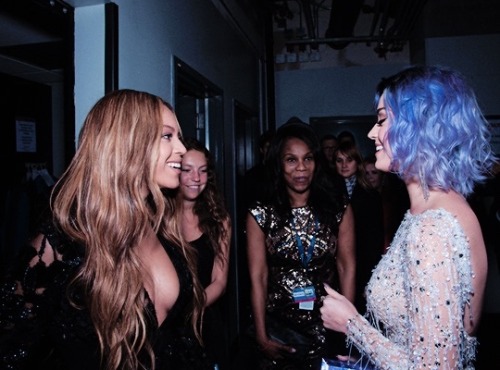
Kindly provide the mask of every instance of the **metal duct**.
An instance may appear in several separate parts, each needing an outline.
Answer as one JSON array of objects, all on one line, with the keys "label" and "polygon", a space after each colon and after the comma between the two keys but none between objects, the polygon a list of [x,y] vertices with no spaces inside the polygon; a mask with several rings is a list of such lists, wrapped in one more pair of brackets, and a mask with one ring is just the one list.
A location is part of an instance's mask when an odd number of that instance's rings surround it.
[{"label": "metal duct", "polygon": [[314,39],[316,38],[316,28],[313,16],[311,5],[309,0],[300,0],[300,1],[302,5],[302,12],[303,12],[307,28],[308,37]]},{"label": "metal duct", "polygon": [[[331,10],[328,28],[325,32],[325,38],[348,38],[353,36],[354,27],[357,21],[361,8],[363,4],[363,0],[332,0]],[[337,50],[345,48],[349,43],[349,41],[337,41],[328,43],[329,46]]]}]

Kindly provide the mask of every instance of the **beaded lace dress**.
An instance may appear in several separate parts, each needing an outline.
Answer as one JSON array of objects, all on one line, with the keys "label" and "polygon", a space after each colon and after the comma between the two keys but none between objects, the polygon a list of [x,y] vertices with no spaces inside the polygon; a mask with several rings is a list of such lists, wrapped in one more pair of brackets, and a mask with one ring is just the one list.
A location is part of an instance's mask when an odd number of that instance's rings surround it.
[{"label": "beaded lace dress", "polygon": [[367,299],[367,313],[364,317],[359,315],[349,321],[347,336],[349,341],[356,346],[363,355],[359,362],[370,360],[372,365],[382,369],[473,369],[477,339],[469,336],[464,327],[464,320],[470,320],[466,315],[466,307],[470,307],[470,300],[474,292],[472,282],[474,275],[471,265],[469,244],[462,228],[453,215],[441,208],[413,216],[408,210],[389,249],[375,269],[366,289]]}]

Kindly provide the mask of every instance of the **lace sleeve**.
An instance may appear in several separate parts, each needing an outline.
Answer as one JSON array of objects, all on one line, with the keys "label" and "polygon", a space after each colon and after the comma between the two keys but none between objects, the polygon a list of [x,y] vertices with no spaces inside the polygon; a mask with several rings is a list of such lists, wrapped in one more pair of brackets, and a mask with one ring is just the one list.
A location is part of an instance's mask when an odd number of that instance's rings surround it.
[{"label": "lace sleeve", "polygon": [[472,292],[472,274],[471,270],[469,246],[461,228],[456,220],[441,215],[437,220],[430,217],[423,220],[420,235],[415,235],[414,244],[408,247],[408,278],[407,282],[409,294],[410,350],[412,364],[416,364],[420,367],[446,369],[457,369],[462,368],[465,358],[467,334],[464,327],[465,308],[469,303]]},{"label": "lace sleeve", "polygon": [[400,331],[399,338],[404,338],[397,342],[389,340],[391,333],[375,328],[364,317],[356,317],[348,326],[348,338],[381,369],[464,369],[474,360],[475,346],[475,338],[469,337],[464,327],[465,308],[469,303],[472,292],[472,276],[469,247],[463,231],[457,221],[450,215],[441,214],[436,217],[424,217],[421,221],[420,227],[416,227],[409,237],[404,247],[406,251],[406,261],[403,268],[404,282],[407,316],[400,318],[404,326],[391,329]]},{"label": "lace sleeve", "polygon": [[[20,369],[25,367],[24,363],[34,350],[41,351],[43,346],[43,337],[48,323],[47,315],[52,309],[50,301],[46,297],[45,290],[51,279],[51,273],[57,263],[56,254],[52,248],[47,244],[47,239],[44,235],[40,245],[35,248],[31,246],[26,247],[20,260],[20,268],[1,283],[0,290],[1,307],[0,314],[0,364],[2,369]],[[51,260],[55,260],[48,266],[41,260],[45,253],[52,253]]]},{"label": "lace sleeve", "polygon": [[[356,317],[350,320],[348,326],[347,338],[365,355],[374,363],[382,369],[410,369],[409,362],[409,356],[407,352],[404,348],[393,343],[386,337],[382,333],[382,328],[372,326],[366,318],[358,314]],[[361,368],[368,364],[363,363],[364,358],[360,358],[360,362]]]}]

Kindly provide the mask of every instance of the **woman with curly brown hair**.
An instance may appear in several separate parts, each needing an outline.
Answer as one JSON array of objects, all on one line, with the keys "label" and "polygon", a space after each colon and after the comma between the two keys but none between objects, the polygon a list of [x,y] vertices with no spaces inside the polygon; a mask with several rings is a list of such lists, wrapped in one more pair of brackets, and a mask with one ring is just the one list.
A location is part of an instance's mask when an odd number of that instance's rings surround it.
[{"label": "woman with curly brown hair", "polygon": [[206,147],[196,139],[189,138],[184,141],[186,152],[182,159],[180,182],[177,198],[180,204],[177,208],[179,220],[183,237],[198,251],[198,277],[205,293],[205,310],[202,322],[202,337],[208,353],[221,370],[227,368],[227,354],[225,350],[226,339],[220,298],[224,293],[226,288],[229,264],[229,250],[231,238],[231,219],[225,207],[222,194],[218,191],[213,157]]},{"label": "woman with curly brown hair", "polygon": [[12,275],[16,282],[2,292],[2,303],[16,302],[15,308],[1,311],[1,324],[3,329],[0,361],[9,368],[27,369],[44,367],[52,369],[212,369],[195,334],[204,302],[201,287],[195,278],[195,253],[184,241],[174,213],[175,199],[165,195],[165,190],[178,188],[182,156],[186,150],[181,140],[180,128],[172,107],[157,96],[132,90],[119,90],[102,97],[89,112],[81,131],[78,149],[68,168],[55,186],[51,199],[52,218],[48,219],[28,246],[24,265]]}]

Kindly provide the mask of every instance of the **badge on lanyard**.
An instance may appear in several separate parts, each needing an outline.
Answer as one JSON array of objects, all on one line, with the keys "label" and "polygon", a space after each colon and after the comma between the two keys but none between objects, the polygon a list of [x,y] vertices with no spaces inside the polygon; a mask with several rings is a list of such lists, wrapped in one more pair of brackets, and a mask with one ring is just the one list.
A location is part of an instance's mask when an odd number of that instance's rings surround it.
[{"label": "badge on lanyard", "polygon": [[294,302],[299,304],[299,309],[312,310],[314,307],[314,302],[316,298],[314,286],[310,285],[305,287],[298,287],[294,288],[292,294]]}]

